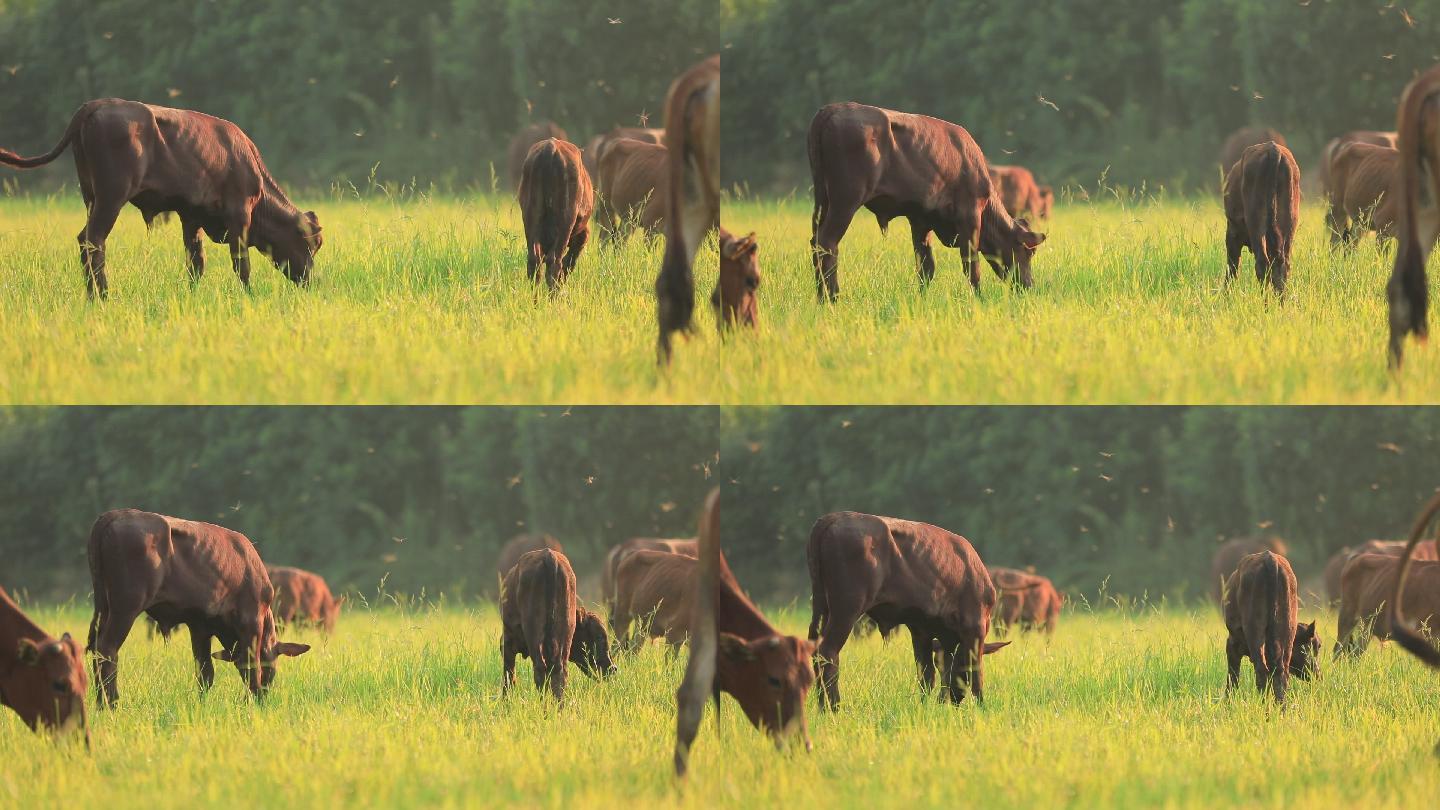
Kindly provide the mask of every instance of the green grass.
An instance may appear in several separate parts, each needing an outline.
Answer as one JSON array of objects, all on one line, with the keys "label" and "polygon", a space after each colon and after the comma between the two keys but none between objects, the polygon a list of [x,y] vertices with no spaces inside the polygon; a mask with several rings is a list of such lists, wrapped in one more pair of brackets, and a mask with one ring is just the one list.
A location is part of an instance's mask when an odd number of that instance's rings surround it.
[{"label": "green grass", "polygon": [[[156,808],[229,805],[278,807],[355,806],[832,807],[1424,807],[1440,792],[1440,770],[1430,752],[1440,734],[1440,678],[1392,645],[1336,666],[1326,657],[1322,680],[1298,684],[1283,715],[1254,692],[1247,663],[1240,693],[1224,698],[1223,628],[1215,611],[1133,608],[1068,614],[1052,642],[1028,635],[987,661],[987,703],[953,707],[917,696],[906,638],[853,640],[842,657],[845,706],[835,715],[810,714],[815,750],[778,752],[750,727],[727,697],[719,722],[707,711],[688,784],[678,791],[670,778],[675,689],[684,663],[655,645],[619,662],[621,673],[603,684],[573,673],[569,705],[560,713],[529,684],[529,662],[519,662],[520,689],[503,699],[499,691],[498,623],[492,609],[351,609],[334,637],[302,658],[286,660],[268,704],[252,706],[228,664],[206,700],[195,695],[184,635],[165,646],[137,631],[122,652],[120,710],[92,716],[93,752],[31,734],[7,711],[0,715],[0,806],[88,806]],[[86,610],[37,610],[45,627],[78,632],[87,620]],[[806,616],[790,610],[777,615],[786,630],[802,633]],[[1325,639],[1333,640],[1334,615],[1322,617]]]},{"label": "green grass", "polygon": [[310,289],[296,289],[261,256],[252,254],[252,295],[242,292],[223,246],[207,245],[207,273],[196,289],[190,283],[177,223],[169,221],[148,234],[138,213],[127,208],[107,246],[111,299],[102,304],[87,303],[75,237],[84,223],[84,210],[78,198],[0,199],[0,384],[0,402],[29,404],[406,403],[652,402],[697,401],[714,386],[721,347],[707,303],[718,260],[712,239],[697,259],[697,338],[681,345],[668,382],[656,372],[654,286],[664,242],[633,237],[617,249],[588,246],[564,291],[551,298],[527,282],[519,208],[510,197],[487,195],[449,199],[371,194],[303,202],[319,212],[326,236]]}]

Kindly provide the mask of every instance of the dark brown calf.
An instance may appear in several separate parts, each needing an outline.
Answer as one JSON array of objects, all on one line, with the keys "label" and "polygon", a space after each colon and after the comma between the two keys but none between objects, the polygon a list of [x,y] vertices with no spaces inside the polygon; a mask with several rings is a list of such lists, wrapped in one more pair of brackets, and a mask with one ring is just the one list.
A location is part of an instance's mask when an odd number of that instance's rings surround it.
[{"label": "dark brown calf", "polygon": [[1257,278],[1262,285],[1268,281],[1279,296],[1283,297],[1290,267],[1290,256],[1299,215],[1299,169],[1288,149],[1274,141],[1249,147],[1227,175],[1224,197],[1226,219],[1227,283],[1237,275],[1242,249],[1249,248],[1254,258]]},{"label": "dark brown calf", "polygon": [[1334,244],[1353,244],[1365,230],[1373,229],[1382,241],[1393,234],[1397,206],[1396,195],[1390,193],[1393,177],[1399,162],[1399,151],[1392,148],[1359,143],[1351,143],[1340,147],[1330,162],[1329,206],[1326,223]]},{"label": "dark brown calf", "polygon": [[1030,230],[1026,221],[1013,219],[1001,200],[998,184],[993,183],[982,151],[964,128],[943,120],[854,103],[826,105],[817,112],[808,130],[807,145],[816,201],[812,218],[812,250],[818,298],[833,301],[838,295],[838,246],[859,208],[870,209],[884,231],[893,218],[908,219],[922,287],[933,278],[935,265],[930,236],[935,234],[943,245],[960,248],[973,289],[979,290],[979,257],[983,254],[1001,279],[1014,272],[1017,283],[1031,287],[1030,259],[1046,237]]},{"label": "dark brown calf", "polygon": [[1263,551],[1272,551],[1282,556],[1287,553],[1286,544],[1281,538],[1274,536],[1263,538],[1252,538],[1248,537],[1231,539],[1219,546],[1212,555],[1212,562],[1210,570],[1210,595],[1218,605],[1223,603],[1223,587],[1242,559],[1249,555]]},{"label": "dark brown calf", "polygon": [[574,267],[588,239],[590,218],[593,208],[593,191],[590,179],[583,166],[579,149],[568,142],[551,138],[534,144],[524,162],[518,195],[525,231],[527,250],[527,273],[532,283],[538,279],[540,266],[544,267],[546,285],[555,290]]},{"label": "dark brown calf", "polygon": [[504,578],[501,596],[503,687],[506,692],[515,682],[515,661],[517,654],[532,660],[535,687],[543,690],[547,683],[557,700],[563,701],[567,677],[567,661],[575,663],[585,674],[595,677],[611,674],[613,667],[609,657],[608,636],[600,617],[579,605],[574,571],[563,553],[546,548],[525,553]]},{"label": "dark brown calf", "polygon": [[1284,703],[1291,675],[1306,680],[1318,665],[1320,642],[1313,622],[1308,625],[1298,624],[1298,589],[1295,576],[1286,558],[1268,550],[1245,556],[1227,581],[1223,613],[1229,635],[1226,644],[1228,670],[1227,693],[1237,685],[1242,657],[1249,657],[1254,669],[1258,689],[1262,692],[1271,690],[1277,703]]},{"label": "dark brown calf", "polygon": [[63,731],[80,728],[88,745],[89,735],[85,709],[87,683],[81,649],[67,632],[57,639],[46,633],[22,612],[4,589],[0,587],[0,704],[11,708],[33,730],[42,726]]},{"label": "dark brown calf", "polygon": [[689,751],[698,731],[706,702],[723,691],[735,698],[749,721],[781,746],[798,730],[808,752],[811,746],[803,707],[814,678],[809,662],[814,652],[813,643],[779,632],[746,596],[727,565],[719,543],[718,488],[707,496],[699,525],[699,556],[690,639],[691,646],[684,677],[677,692],[677,739],[673,762],[678,776],[686,773]]},{"label": "dark brown calf", "polygon": [[596,217],[602,238],[618,237],[623,229],[633,221],[648,235],[659,233],[663,225],[666,202],[666,175],[669,159],[665,146],[633,140],[623,140],[612,144],[606,149],[595,176],[596,190]]},{"label": "dark brown calf", "polygon": [[88,102],[77,110],[58,145],[41,157],[25,158],[0,148],[0,164],[23,169],[49,164],[67,148],[72,148],[88,218],[78,237],[89,295],[107,296],[106,241],[122,209],[128,203],[139,209],[149,225],[162,213],[176,212],[179,216],[193,280],[199,280],[204,270],[202,232],[215,242],[230,245],[234,270],[248,290],[250,274],[249,247],[256,247],[297,285],[306,282],[323,239],[318,218],[313,211],[299,212],[270,175],[255,144],[233,123],[194,111],[167,108],[110,98]]},{"label": "dark brown calf", "polygon": [[202,693],[213,684],[211,639],[218,639],[222,648],[212,658],[233,662],[246,686],[259,699],[272,685],[279,656],[297,656],[309,650],[308,645],[278,641],[270,605],[275,594],[264,566],[249,539],[238,532],[207,523],[190,521],[133,509],[104,512],[92,527],[87,548],[94,595],[94,609],[88,646],[94,662],[99,707],[113,707],[119,697],[116,679],[119,651],[139,614],[148,613],[165,633],[181,624],[188,625]]},{"label": "dark brown calf", "polygon": [[517,132],[512,138],[507,150],[507,178],[510,190],[518,190],[522,175],[523,166],[531,148],[537,143],[552,138],[563,141],[568,140],[566,131],[553,122],[548,120],[527,125]]},{"label": "dark brown calf", "polygon": [[275,591],[272,612],[277,620],[285,624],[310,624],[328,633],[333,632],[345,597],[335,599],[325,580],[317,574],[297,568],[281,566],[267,566],[267,571]]},{"label": "dark brown calf", "polygon": [[720,56],[714,55],[689,69],[670,85],[665,105],[665,141],[669,157],[665,221],[666,247],[661,269],[656,281],[658,331],[657,356],[660,365],[669,365],[672,334],[691,329],[694,306],[693,259],[708,231],[719,226],[720,139],[719,122],[720,84]]},{"label": "dark brown calf", "polygon": [[1434,66],[1411,82],[1402,95],[1397,118],[1399,161],[1395,181],[1398,185],[1397,251],[1393,271],[1387,286],[1390,332],[1390,366],[1398,368],[1403,360],[1404,337],[1413,333],[1420,342],[1428,337],[1428,289],[1425,266],[1440,230],[1440,66]]},{"label": "dark brown calf", "polygon": [[630,553],[642,550],[659,551],[683,555],[693,559],[698,557],[698,542],[694,539],[631,538],[612,547],[607,553],[603,562],[601,574],[601,586],[602,600],[610,611],[614,610],[616,594],[616,577],[619,565]]},{"label": "dark brown calf", "polygon": [[998,595],[978,554],[965,538],[929,524],[853,512],[836,512],[821,517],[812,528],[806,551],[813,592],[809,639],[818,641],[816,668],[822,687],[820,698],[822,708],[837,708],[841,699],[838,687],[840,653],[859,617],[867,614],[884,633],[901,624],[909,628],[922,691],[928,692],[935,685],[934,645],[938,642],[944,665],[944,681],[950,700],[958,704],[968,691],[983,702],[983,657],[1004,647],[1008,642],[986,643]]},{"label": "dark brown calf", "polygon": [[716,315],[717,327],[722,333],[736,325],[753,328],[758,324],[758,290],[761,280],[757,254],[758,248],[754,233],[738,238],[721,228],[719,236],[720,262],[718,283],[711,297],[711,303]]}]

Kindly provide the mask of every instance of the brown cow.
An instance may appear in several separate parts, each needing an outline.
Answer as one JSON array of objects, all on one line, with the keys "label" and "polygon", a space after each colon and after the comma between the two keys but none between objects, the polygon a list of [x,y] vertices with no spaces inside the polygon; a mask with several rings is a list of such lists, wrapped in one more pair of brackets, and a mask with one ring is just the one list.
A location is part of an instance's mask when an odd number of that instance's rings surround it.
[{"label": "brown cow", "polygon": [[297,656],[311,649],[308,645],[278,641],[271,609],[274,591],[264,566],[251,541],[242,534],[222,527],[133,509],[104,512],[92,527],[87,548],[94,595],[94,609],[88,646],[94,662],[99,707],[113,707],[118,699],[116,676],[119,651],[139,614],[148,613],[166,633],[182,623],[189,629],[202,694],[213,684],[211,638],[218,639],[222,648],[212,658],[232,662],[254,697],[262,698],[274,681],[276,660],[281,656]]},{"label": "brown cow", "polygon": [[550,138],[562,141],[569,140],[565,130],[553,122],[548,120],[527,125],[517,132],[512,138],[507,150],[507,177],[510,189],[518,191],[523,171],[523,165],[531,149],[535,144]]},{"label": "brown cow", "polygon": [[[1403,551],[1406,541],[1386,541],[1373,539],[1355,547],[1344,547],[1331,556],[1325,567],[1322,575],[1327,599],[1332,603],[1341,599],[1341,576],[1344,566],[1350,559],[1363,553],[1375,553],[1388,554],[1398,557]],[[1435,540],[1428,540],[1418,544],[1414,554],[1416,560],[1438,560]]]},{"label": "brown cow", "polygon": [[1263,286],[1268,281],[1283,299],[1290,266],[1290,256],[1299,215],[1299,169],[1290,151],[1274,141],[1249,147],[1227,175],[1224,197],[1226,221],[1227,283],[1237,275],[1242,249],[1248,247],[1254,258],[1257,278]]},{"label": "brown cow", "polygon": [[549,138],[534,145],[525,160],[518,194],[527,244],[527,275],[532,282],[537,281],[539,268],[544,265],[546,283],[552,290],[562,283],[574,267],[588,239],[590,217],[595,203],[591,181],[582,164],[579,149],[569,142]]},{"label": "brown cow", "polygon": [[1049,185],[1039,185],[1039,202],[1040,208],[1037,214],[1041,219],[1049,220],[1054,202],[1055,196],[1053,187]]},{"label": "brown cow", "polygon": [[735,325],[753,328],[758,324],[758,290],[761,280],[757,254],[758,246],[753,232],[738,239],[722,228],[719,235],[720,261],[718,283],[710,298],[716,316],[717,328],[723,333]]},{"label": "brown cow", "polygon": [[88,746],[89,736],[84,703],[88,686],[80,647],[67,632],[57,639],[45,632],[23,612],[4,589],[0,587],[0,704],[13,709],[33,731],[41,725],[63,731],[81,728]]},{"label": "brown cow", "polygon": [[1272,141],[1281,146],[1289,146],[1283,135],[1276,130],[1270,128],[1245,126],[1232,133],[1223,144],[1220,156],[1220,165],[1223,177],[1227,176],[1232,167],[1241,160],[1246,149],[1252,146]]},{"label": "brown cow", "polygon": [[670,85],[665,105],[665,141],[669,156],[665,216],[666,250],[656,282],[658,331],[656,356],[660,365],[669,365],[672,333],[691,329],[694,306],[693,260],[707,231],[719,226],[719,188],[720,134],[719,130],[720,58],[717,54],[690,68]]},{"label": "brown cow", "polygon": [[[1042,187],[1037,184],[1031,171],[1019,166],[991,165],[989,168],[993,182],[999,186],[1000,196],[1007,212],[1014,216],[1033,216],[1044,219],[1049,217],[1049,202],[1041,188],[1049,190],[1049,186]],[[1053,190],[1048,198],[1053,201]]]},{"label": "brown cow", "polygon": [[648,235],[659,233],[663,225],[666,202],[666,173],[668,166],[668,152],[664,146],[633,140],[623,140],[609,145],[600,161],[596,175],[596,217],[602,238],[619,237],[622,228],[633,222]]},{"label": "brown cow", "polygon": [[610,149],[615,145],[627,141],[632,141],[655,145],[664,145],[665,130],[661,128],[616,127],[606,132],[595,135],[586,145],[583,150],[583,161],[586,168],[593,176],[598,175],[601,162]]},{"label": "brown cow", "polygon": [[1406,335],[1412,333],[1422,342],[1428,337],[1428,291],[1425,266],[1440,230],[1440,66],[1434,66],[1408,84],[1402,95],[1397,118],[1398,147],[1401,155],[1396,177],[1398,184],[1398,217],[1396,231],[1398,245],[1393,271],[1387,286],[1390,331],[1389,354],[1391,367],[1399,368],[1403,359],[1403,343]]},{"label": "brown cow", "polygon": [[959,703],[972,690],[978,703],[983,701],[983,656],[997,651],[1010,642],[986,643],[997,595],[988,573],[975,550],[965,538],[929,524],[854,512],[836,512],[821,517],[812,528],[807,547],[807,558],[813,593],[809,639],[819,639],[816,667],[821,684],[820,707],[837,709],[840,699],[838,686],[839,654],[861,614],[870,616],[883,633],[902,624],[909,628],[923,692],[933,688],[935,676],[933,645],[937,641],[945,663],[944,681],[952,703]]},{"label": "brown cow", "polygon": [[199,281],[204,269],[202,230],[212,241],[230,245],[233,268],[248,290],[250,274],[249,247],[260,249],[295,284],[305,284],[323,241],[319,221],[314,211],[299,212],[269,173],[255,144],[233,123],[194,111],[167,108],[111,98],[88,102],[77,110],[59,143],[47,154],[27,159],[0,148],[0,164],[26,169],[49,164],[72,144],[82,195],[88,211],[87,223],[78,236],[89,296],[107,297],[106,240],[126,203],[138,208],[149,226],[163,213],[178,213],[193,280]]},{"label": "brown cow", "polygon": [[616,577],[619,565],[627,555],[634,551],[645,550],[668,552],[694,558],[698,557],[698,540],[692,539],[630,538],[612,547],[607,553],[602,564],[601,579],[602,600],[608,608],[613,611],[616,594]]},{"label": "brown cow", "polygon": [[807,145],[815,195],[811,240],[818,299],[834,301],[838,295],[838,245],[861,206],[875,214],[883,233],[892,219],[904,216],[909,222],[922,288],[933,278],[935,266],[930,236],[933,231],[943,245],[961,249],[973,289],[979,290],[979,257],[982,252],[1002,280],[1014,270],[1017,283],[1031,287],[1030,259],[1046,235],[1032,232],[1024,219],[1011,219],[989,174],[982,151],[964,128],[943,120],[854,103],[829,104],[817,112],[808,130]]},{"label": "brown cow", "polygon": [[1213,554],[1210,575],[1210,595],[1216,603],[1223,604],[1223,586],[1243,558],[1251,554],[1263,551],[1272,551],[1282,556],[1286,555],[1287,549],[1285,542],[1279,537],[1272,536],[1265,538],[1237,538],[1229,540],[1218,547]]},{"label": "brown cow", "polygon": [[1329,200],[1326,223],[1331,233],[1332,244],[1353,244],[1364,230],[1376,230],[1378,240],[1382,241],[1392,235],[1396,216],[1396,195],[1389,193],[1393,176],[1399,161],[1399,151],[1393,148],[1360,143],[1350,143],[1341,147],[1330,161]]},{"label": "brown cow", "polygon": [[1393,148],[1397,148],[1397,133],[1392,131],[1354,130],[1331,139],[1324,145],[1319,162],[1319,174],[1320,188],[1329,197],[1332,193],[1331,161],[1343,146],[1353,143],[1358,143]]},{"label": "brown cow", "polygon": [[812,643],[778,631],[743,592],[730,569],[719,544],[718,488],[707,496],[699,525],[699,561],[697,565],[695,606],[692,615],[690,654],[682,682],[677,691],[677,738],[673,762],[678,776],[685,776],[690,748],[698,731],[706,702],[723,691],[733,696],[752,725],[766,732],[780,747],[798,730],[807,751],[812,750],[804,710],[805,701],[814,678],[809,661],[815,650]]},{"label": "brown cow", "polygon": [[999,592],[999,600],[993,619],[996,635],[1001,636],[1011,627],[1018,626],[1023,633],[1040,627],[1048,635],[1053,635],[1063,603],[1062,598],[1049,579],[1030,572],[995,566],[988,569],[992,582]]},{"label": "brown cow", "polygon": [[[1392,601],[1401,564],[1401,556],[1379,553],[1358,554],[1345,564],[1341,577],[1341,599],[1336,643],[1334,653],[1337,658],[1345,654],[1356,656],[1366,651],[1372,637],[1386,641],[1392,634]],[[1440,561],[1420,561],[1411,558],[1412,588],[1406,592],[1402,609],[1412,620],[1430,623],[1433,627],[1440,619]]]},{"label": "brown cow", "polygon": [[[615,583],[615,597],[610,618],[611,625],[615,632],[617,648],[627,652],[635,650],[647,638],[664,638],[673,650],[683,644],[689,635],[695,602],[695,572],[699,566],[696,558],[660,550],[639,549],[626,554],[618,566]],[[642,622],[632,633],[631,622]]]},{"label": "brown cow", "polygon": [[557,539],[548,533],[536,534],[523,533],[510,538],[501,549],[496,561],[497,582],[502,581],[523,555],[533,550],[548,549],[563,553],[563,547]]},{"label": "brown cow", "polygon": [[525,553],[503,579],[501,599],[503,691],[515,684],[515,659],[518,654],[532,661],[535,687],[543,691],[547,683],[558,702],[563,700],[567,677],[567,661],[575,663],[584,673],[593,677],[608,676],[614,669],[609,657],[608,636],[600,617],[578,605],[575,571],[563,553],[548,548]]},{"label": "brown cow", "polygon": [[299,568],[280,566],[267,566],[267,572],[275,591],[272,611],[277,621],[286,624],[296,623],[316,626],[328,634],[333,631],[345,597],[335,598],[326,582],[320,575]]},{"label": "brown cow", "polygon": [[1298,624],[1298,588],[1296,578],[1286,558],[1268,550],[1245,556],[1227,581],[1223,611],[1228,634],[1226,649],[1228,669],[1226,693],[1237,686],[1242,657],[1249,657],[1254,668],[1257,687],[1262,693],[1271,690],[1277,703],[1284,704],[1291,675],[1306,680],[1318,665],[1320,646],[1315,624]]}]

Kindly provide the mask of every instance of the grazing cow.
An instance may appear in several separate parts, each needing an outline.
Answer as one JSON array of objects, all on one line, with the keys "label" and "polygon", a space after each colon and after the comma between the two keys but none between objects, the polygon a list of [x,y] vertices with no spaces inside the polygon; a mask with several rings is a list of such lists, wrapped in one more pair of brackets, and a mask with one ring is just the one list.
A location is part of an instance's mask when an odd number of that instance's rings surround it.
[{"label": "grazing cow", "polygon": [[78,237],[89,296],[107,297],[106,241],[122,209],[128,202],[140,210],[148,226],[164,213],[178,213],[192,277],[197,282],[205,270],[202,232],[215,242],[230,245],[233,268],[247,290],[250,276],[249,247],[256,247],[295,284],[306,283],[323,240],[317,215],[312,211],[300,212],[270,175],[255,144],[234,123],[193,111],[168,108],[111,98],[87,102],[77,110],[59,143],[47,154],[27,159],[0,148],[0,164],[26,169],[48,164],[70,147],[74,154],[82,195],[89,215]]},{"label": "grazing cow", "polygon": [[758,290],[761,280],[757,254],[758,246],[753,232],[744,237],[737,238],[722,228],[719,237],[720,259],[719,280],[710,300],[716,316],[717,328],[723,333],[733,326],[738,325],[753,328],[758,324]]},{"label": "grazing cow", "polygon": [[507,177],[510,189],[518,190],[522,175],[523,165],[532,147],[537,143],[551,138],[562,141],[569,140],[566,131],[553,122],[548,120],[528,125],[520,130],[512,137],[507,152]]},{"label": "grazing cow", "polygon": [[527,244],[527,275],[532,282],[537,280],[540,266],[545,266],[545,282],[552,290],[562,284],[574,266],[588,239],[590,217],[595,203],[591,181],[582,164],[579,149],[568,142],[550,138],[534,145],[525,160],[518,194]]},{"label": "grazing cow", "polygon": [[951,701],[958,704],[968,692],[973,692],[977,702],[983,702],[983,656],[996,652],[1010,642],[985,642],[998,596],[988,573],[975,550],[965,538],[929,524],[853,512],[836,512],[821,517],[812,528],[807,547],[807,559],[813,593],[809,639],[818,641],[816,668],[821,684],[820,707],[837,709],[840,701],[838,682],[840,652],[859,617],[867,614],[884,634],[900,624],[909,628],[922,690],[928,692],[935,680],[934,644],[944,656],[944,680]]},{"label": "grazing cow", "polygon": [[1228,634],[1226,649],[1228,668],[1227,693],[1237,685],[1242,657],[1249,657],[1254,669],[1258,690],[1271,690],[1277,702],[1283,705],[1291,675],[1307,680],[1318,665],[1320,646],[1315,623],[1298,624],[1298,588],[1296,578],[1286,558],[1268,550],[1245,556],[1227,581],[1223,611]]},{"label": "grazing cow", "polygon": [[1286,147],[1272,141],[1249,147],[1227,175],[1224,197],[1224,208],[1226,217],[1227,283],[1237,275],[1242,249],[1248,247],[1254,258],[1257,278],[1263,286],[1268,280],[1279,296],[1283,297],[1290,267],[1290,256],[1299,215],[1299,170],[1292,155]]},{"label": "grazing cow", "polygon": [[665,105],[665,141],[669,156],[665,220],[666,246],[661,269],[656,281],[658,331],[656,356],[660,365],[668,365],[671,355],[671,337],[677,331],[690,331],[694,307],[693,259],[706,233],[719,225],[719,172],[720,150],[719,114],[720,92],[720,56],[714,55],[689,69],[670,85]]},{"label": "grazing cow", "polygon": [[803,707],[814,678],[809,662],[815,650],[812,643],[776,630],[743,592],[728,565],[719,544],[718,488],[707,496],[699,525],[699,559],[697,566],[689,659],[677,695],[677,738],[673,761],[677,776],[685,776],[689,756],[707,701],[723,692],[735,698],[751,724],[767,733],[780,748],[798,730],[807,751],[812,748]]},{"label": "grazing cow", "polygon": [[1040,208],[1036,214],[1042,219],[1049,220],[1054,202],[1055,196],[1053,187],[1049,185],[1039,185],[1039,202]]},{"label": "grazing cow", "polygon": [[314,625],[328,634],[333,631],[345,597],[335,598],[324,579],[315,573],[293,567],[277,566],[267,566],[267,572],[275,591],[272,611],[277,621],[285,624],[298,623]]},{"label": "grazing cow", "polygon": [[628,223],[635,222],[647,235],[658,234],[663,225],[666,202],[666,175],[669,159],[665,146],[633,140],[622,140],[608,146],[595,174],[596,192],[596,217],[602,238],[616,238]]},{"label": "grazing cow", "polygon": [[613,611],[616,594],[616,579],[619,565],[630,552],[642,550],[659,551],[683,555],[693,559],[698,557],[698,541],[694,539],[677,539],[631,538],[613,546],[607,553],[602,564],[601,579],[602,600],[608,609]]},{"label": "grazing cow", "polygon": [[40,726],[63,731],[81,728],[88,746],[89,736],[84,703],[88,687],[81,649],[67,632],[57,639],[49,635],[24,614],[4,589],[0,587],[0,704],[10,708],[34,731]]},{"label": "grazing cow", "polygon": [[1393,234],[1397,206],[1394,193],[1390,195],[1391,181],[1399,161],[1399,151],[1393,148],[1360,143],[1350,143],[1341,147],[1331,159],[1328,194],[1329,202],[1326,224],[1331,233],[1332,244],[1353,244],[1364,230],[1374,229],[1378,240],[1382,241]]},{"label": "grazing cow", "polygon": [[1409,83],[1402,95],[1397,118],[1397,133],[1400,156],[1395,178],[1398,183],[1398,217],[1396,231],[1398,245],[1393,271],[1387,286],[1390,332],[1390,366],[1397,368],[1402,364],[1404,337],[1412,333],[1423,342],[1428,336],[1428,291],[1425,266],[1440,230],[1440,142],[1440,66],[1434,66]]},{"label": "grazing cow", "polygon": [[[1373,539],[1355,547],[1344,547],[1331,556],[1323,571],[1323,579],[1326,596],[1330,602],[1337,602],[1341,597],[1341,575],[1345,564],[1354,557],[1364,553],[1378,553],[1399,556],[1404,549],[1405,541],[1386,541]],[[1415,549],[1414,558],[1420,560],[1440,560],[1434,540],[1420,542]]]},{"label": "grazing cow", "polygon": [[583,161],[586,168],[593,176],[598,175],[601,162],[612,146],[627,141],[634,141],[642,143],[663,146],[665,142],[665,130],[661,128],[616,127],[608,131],[595,135],[586,145],[583,150]]},{"label": "grazing cow", "polygon": [[[1001,200],[1007,212],[1013,216],[1035,216],[1043,219],[1049,217],[1049,203],[1042,189],[1049,189],[1049,186],[1042,187],[1037,184],[1031,171],[1023,167],[1013,166],[991,165],[989,168],[992,180],[999,187]],[[1053,189],[1048,199],[1053,201]]]},{"label": "grazing cow", "polygon": [[[695,602],[695,573],[698,563],[696,558],[660,550],[640,549],[626,554],[618,566],[615,583],[615,599],[609,620],[616,636],[616,645],[626,653],[637,648],[645,638],[663,638],[674,650],[688,639]],[[643,623],[632,632],[631,621]]]},{"label": "grazing cow", "polygon": [[[1392,633],[1392,603],[1404,549],[1400,554],[1367,553],[1354,556],[1345,564],[1341,577],[1341,596],[1335,657],[1359,655],[1367,649],[1372,638],[1389,639]],[[1440,561],[1416,560],[1411,556],[1412,588],[1406,591],[1402,610],[1414,621],[1427,622],[1434,626],[1440,618]]]},{"label": "grazing cow", "polygon": [[580,606],[577,599],[576,577],[567,557],[558,550],[542,549],[525,553],[503,579],[501,595],[503,691],[515,684],[515,659],[518,654],[532,660],[535,688],[543,690],[548,683],[557,701],[563,701],[567,677],[567,661],[575,663],[584,673],[593,677],[608,676],[614,669],[609,656],[608,638],[602,618]]},{"label": "grazing cow", "polygon": [[1332,193],[1332,182],[1331,163],[1342,147],[1352,143],[1358,143],[1393,148],[1397,148],[1397,132],[1362,130],[1354,130],[1332,139],[1327,142],[1323,148],[1319,162],[1319,178],[1321,190],[1329,197]]},{"label": "grazing cow", "polygon": [[996,566],[988,569],[993,583],[999,592],[999,601],[993,618],[996,635],[1001,635],[1011,627],[1018,626],[1023,633],[1042,627],[1047,635],[1053,635],[1063,603],[1061,596],[1048,578],[1029,572]]},{"label": "grazing cow", "polygon": [[535,534],[522,533],[511,538],[502,548],[497,558],[496,566],[497,574],[497,581],[502,581],[509,572],[524,554],[534,550],[547,549],[563,553],[563,548],[560,542],[549,533]]},{"label": "grazing cow", "polygon": [[1013,219],[1001,200],[999,185],[992,180],[982,151],[964,128],[943,120],[854,103],[822,106],[813,119],[806,138],[815,196],[812,224],[812,248],[818,299],[834,301],[838,295],[838,245],[861,206],[874,213],[883,233],[893,217],[908,219],[922,287],[933,278],[935,266],[930,236],[933,231],[944,245],[961,249],[973,289],[979,291],[979,257],[982,252],[1002,280],[1014,270],[1017,283],[1031,287],[1030,260],[1046,235],[1031,231],[1025,219]]},{"label": "grazing cow", "polygon": [[1246,126],[1239,129],[1232,133],[1223,144],[1220,156],[1220,166],[1223,177],[1227,176],[1231,168],[1240,161],[1246,149],[1251,146],[1273,141],[1281,146],[1288,146],[1286,139],[1276,129]]},{"label": "grazing cow", "polygon": [[[1407,622],[1405,613],[1426,614],[1432,617],[1440,616],[1440,563],[1415,563],[1413,555],[1422,536],[1440,508],[1440,495],[1434,495],[1419,515],[1400,559],[1399,571],[1389,603],[1395,606],[1391,616],[1390,631],[1399,645],[1431,668],[1440,669],[1440,651]],[[1412,571],[1415,577],[1414,592],[1424,604],[1416,608],[1407,589]],[[1440,757],[1440,744],[1436,744],[1435,753]],[[1429,568],[1429,574],[1422,573],[1423,568]]]},{"label": "grazing cow", "polygon": [[218,639],[222,648],[212,658],[232,662],[254,697],[263,698],[273,681],[279,656],[299,656],[310,649],[309,645],[278,641],[271,606],[274,590],[264,566],[251,541],[242,534],[222,527],[133,509],[121,509],[103,513],[92,527],[87,548],[93,588],[94,608],[88,646],[94,662],[99,707],[114,707],[119,695],[116,680],[119,651],[139,614],[148,613],[166,633],[182,623],[189,629],[202,694],[213,684],[211,639]]},{"label": "grazing cow", "polygon": [[1267,550],[1283,556],[1288,552],[1285,542],[1279,537],[1272,536],[1265,538],[1234,538],[1220,545],[1213,554],[1210,575],[1210,593],[1216,604],[1223,604],[1223,586],[1243,558],[1251,554]]}]

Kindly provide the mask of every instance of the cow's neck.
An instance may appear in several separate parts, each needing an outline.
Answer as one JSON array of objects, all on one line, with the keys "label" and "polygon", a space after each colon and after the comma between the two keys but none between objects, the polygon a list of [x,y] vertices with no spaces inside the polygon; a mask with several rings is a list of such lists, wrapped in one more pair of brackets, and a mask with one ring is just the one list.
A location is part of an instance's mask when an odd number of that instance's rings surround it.
[{"label": "cow's neck", "polygon": [[997,193],[992,193],[988,208],[988,216],[982,215],[982,243],[987,243],[993,245],[1002,244],[1001,240],[1007,239],[1015,231],[1015,221],[1008,211]]},{"label": "cow's neck", "polygon": [[0,590],[0,678],[8,677],[16,661],[16,655],[21,639],[28,639],[40,644],[53,641],[42,629],[26,616],[4,592]]}]

